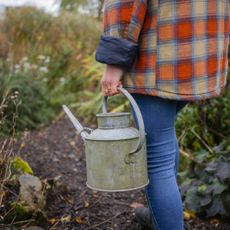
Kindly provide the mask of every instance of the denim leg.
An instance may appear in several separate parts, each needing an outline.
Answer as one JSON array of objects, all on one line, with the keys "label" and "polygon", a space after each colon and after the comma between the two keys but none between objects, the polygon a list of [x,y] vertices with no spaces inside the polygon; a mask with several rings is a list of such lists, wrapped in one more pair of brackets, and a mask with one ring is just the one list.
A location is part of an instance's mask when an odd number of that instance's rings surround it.
[{"label": "denim leg", "polygon": [[133,96],[140,108],[143,118],[147,135],[147,157],[149,184],[146,188],[146,193],[150,210],[151,210],[153,222],[157,230],[161,229],[164,230],[183,230],[183,207],[181,198],[177,184],[175,172],[176,165],[175,163],[178,150],[175,143],[176,138],[175,134],[174,121],[175,121],[178,101],[164,99],[145,95],[133,94]]},{"label": "denim leg", "polygon": [[177,179],[177,174],[179,166],[179,163],[180,155],[178,142],[176,134],[176,130],[174,133],[174,141],[176,150],[175,159],[175,165],[174,170],[175,176]]},{"label": "denim leg", "polygon": [[[179,146],[176,134],[176,129],[175,131],[175,144],[176,148],[175,163],[175,176],[177,177],[178,168],[179,164],[179,161],[180,157],[179,159],[180,154],[179,150]],[[188,101],[177,101],[176,110],[176,116],[188,103]]]}]

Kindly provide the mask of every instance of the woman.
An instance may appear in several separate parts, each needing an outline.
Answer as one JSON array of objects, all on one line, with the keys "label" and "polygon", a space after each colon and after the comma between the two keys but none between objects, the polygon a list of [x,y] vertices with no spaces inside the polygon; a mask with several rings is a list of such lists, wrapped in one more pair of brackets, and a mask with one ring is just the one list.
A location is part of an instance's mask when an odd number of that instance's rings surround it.
[{"label": "woman", "polygon": [[183,216],[183,210],[181,198],[176,181],[176,177],[179,154],[174,124],[178,111],[189,101],[202,100],[220,95],[226,83],[226,77],[228,64],[227,59],[227,54],[229,39],[230,4],[229,0],[137,0],[105,0],[104,9],[104,33],[101,37],[100,43],[96,52],[96,60],[106,65],[102,80],[102,95],[112,96],[118,93],[117,87],[122,84],[135,98],[141,110],[147,132],[147,152],[149,184],[146,189],[151,218],[150,222],[147,208],[137,208],[136,213],[138,220],[145,220],[147,225],[154,225],[155,229],[172,230],[180,230],[184,229]]}]

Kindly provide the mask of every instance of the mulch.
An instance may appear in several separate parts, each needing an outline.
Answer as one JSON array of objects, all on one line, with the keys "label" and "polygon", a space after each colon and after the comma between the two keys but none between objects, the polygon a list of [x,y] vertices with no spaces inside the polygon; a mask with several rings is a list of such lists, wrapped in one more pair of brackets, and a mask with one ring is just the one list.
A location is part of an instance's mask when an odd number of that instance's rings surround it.
[{"label": "mulch", "polygon": [[[146,200],[144,194],[143,189],[129,192],[110,193],[94,191],[86,187],[86,172],[84,151],[82,139],[76,133],[69,121],[64,117],[49,126],[37,131],[29,132],[21,139],[17,145],[17,154],[19,155],[29,163],[34,172],[34,174],[50,185],[50,189],[47,192],[47,202],[45,210],[49,221],[42,223],[41,226],[45,229],[56,229],[60,230],[71,229],[86,230],[90,229],[97,230],[141,230],[141,228],[135,219],[134,210],[131,206],[134,202],[146,204]],[[230,223],[215,223],[211,224],[209,220],[195,218],[185,222],[186,230],[192,229],[197,230],[215,229],[224,230],[230,229]]]}]

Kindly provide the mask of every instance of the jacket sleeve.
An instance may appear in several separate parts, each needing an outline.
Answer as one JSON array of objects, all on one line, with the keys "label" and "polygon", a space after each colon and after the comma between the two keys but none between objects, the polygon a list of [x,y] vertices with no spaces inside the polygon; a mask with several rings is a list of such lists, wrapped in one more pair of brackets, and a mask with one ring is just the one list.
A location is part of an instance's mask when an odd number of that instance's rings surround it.
[{"label": "jacket sleeve", "polygon": [[104,26],[104,32],[101,38],[98,46],[96,52],[96,60],[102,63],[116,65],[126,68],[131,67],[134,61],[137,54],[139,37],[144,21],[147,8],[147,0],[105,0],[104,5],[104,16],[103,20]]}]

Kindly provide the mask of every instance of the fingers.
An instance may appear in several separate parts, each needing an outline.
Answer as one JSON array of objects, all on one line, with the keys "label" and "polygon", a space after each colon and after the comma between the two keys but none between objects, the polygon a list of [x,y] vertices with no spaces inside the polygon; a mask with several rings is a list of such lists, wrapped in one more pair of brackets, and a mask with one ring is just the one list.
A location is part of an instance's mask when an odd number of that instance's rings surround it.
[{"label": "fingers", "polygon": [[101,84],[102,88],[102,92],[103,96],[109,96],[110,90],[111,90],[111,86],[109,82],[102,80]]},{"label": "fingers", "polygon": [[119,94],[118,88],[121,83],[119,82],[115,82],[111,84],[111,89],[109,93],[110,93],[110,96],[114,95]]},{"label": "fingers", "polygon": [[103,76],[101,81],[102,91],[103,96],[112,96],[119,93],[118,88],[120,85],[121,87],[121,80],[124,70],[120,68],[115,66],[110,65],[106,65],[105,72],[104,70]]},{"label": "fingers", "polygon": [[118,82],[102,81],[102,92],[103,96],[112,96],[118,94],[119,94],[119,92],[118,87],[121,86],[121,82],[120,81]]}]

